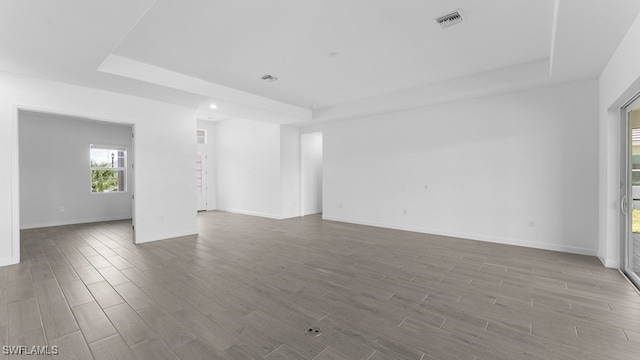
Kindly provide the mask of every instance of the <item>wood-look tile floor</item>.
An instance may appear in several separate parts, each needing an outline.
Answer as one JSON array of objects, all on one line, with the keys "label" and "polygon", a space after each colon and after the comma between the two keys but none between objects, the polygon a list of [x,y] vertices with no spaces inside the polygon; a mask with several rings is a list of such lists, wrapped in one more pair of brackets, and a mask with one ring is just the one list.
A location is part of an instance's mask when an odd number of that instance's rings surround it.
[{"label": "wood-look tile floor", "polygon": [[[50,359],[310,359],[408,360],[453,359],[640,359],[640,297],[618,271],[604,268],[595,257],[591,257],[325,221],[315,216],[280,221],[218,212],[199,213],[200,235],[134,246],[128,221],[69,226],[22,231],[22,263],[0,268],[0,337],[2,344],[59,346],[59,353]],[[321,336],[307,336],[304,329],[320,326]],[[42,359],[48,356],[24,356],[31,359]]]}]

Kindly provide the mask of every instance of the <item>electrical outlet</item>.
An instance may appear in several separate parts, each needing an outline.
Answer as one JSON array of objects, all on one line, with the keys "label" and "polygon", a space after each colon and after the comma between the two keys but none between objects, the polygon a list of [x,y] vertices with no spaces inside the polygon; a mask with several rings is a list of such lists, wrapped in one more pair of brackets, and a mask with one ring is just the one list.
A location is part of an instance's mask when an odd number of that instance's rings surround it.
[{"label": "electrical outlet", "polygon": [[60,207],[60,212],[64,212],[65,211],[65,207],[63,206]]},{"label": "electrical outlet", "polygon": [[403,215],[407,215],[407,210],[405,209],[403,209]]},{"label": "electrical outlet", "polygon": [[338,206],[339,209],[342,209],[343,207],[344,206],[340,203]]},{"label": "electrical outlet", "polygon": [[529,220],[528,222],[528,226],[529,228],[533,228],[535,226],[535,222],[533,220]]}]

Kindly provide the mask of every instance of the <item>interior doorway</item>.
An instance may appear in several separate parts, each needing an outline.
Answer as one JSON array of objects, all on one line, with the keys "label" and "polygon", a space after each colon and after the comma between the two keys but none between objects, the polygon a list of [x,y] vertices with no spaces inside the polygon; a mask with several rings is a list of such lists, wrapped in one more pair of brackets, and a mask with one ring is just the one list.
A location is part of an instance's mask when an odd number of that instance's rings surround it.
[{"label": "interior doorway", "polygon": [[323,199],[323,134],[320,132],[312,133],[302,134],[300,144],[300,159],[301,163],[300,167],[301,175],[301,197],[300,202],[301,208],[300,212],[301,216],[322,213]]},{"label": "interior doorway", "polygon": [[640,96],[626,107],[623,114],[622,154],[621,175],[621,207],[622,217],[621,225],[622,243],[622,270],[633,283],[640,289]]},{"label": "interior doorway", "polygon": [[19,230],[27,229],[118,220],[131,220],[133,239],[135,244],[134,159],[135,155],[133,139],[134,129],[132,124],[112,122],[74,115],[19,109],[17,113],[19,193]]}]

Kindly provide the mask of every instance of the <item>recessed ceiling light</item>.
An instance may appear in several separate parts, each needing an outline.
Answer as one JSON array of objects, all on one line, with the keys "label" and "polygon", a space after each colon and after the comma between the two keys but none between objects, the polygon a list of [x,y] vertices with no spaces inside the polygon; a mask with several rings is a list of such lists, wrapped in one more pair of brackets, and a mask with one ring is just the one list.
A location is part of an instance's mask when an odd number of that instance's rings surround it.
[{"label": "recessed ceiling light", "polygon": [[331,58],[335,58],[339,56],[339,53],[337,52],[332,52],[327,55]]},{"label": "recessed ceiling light", "polygon": [[208,106],[212,109],[217,109],[217,105],[213,103]]}]

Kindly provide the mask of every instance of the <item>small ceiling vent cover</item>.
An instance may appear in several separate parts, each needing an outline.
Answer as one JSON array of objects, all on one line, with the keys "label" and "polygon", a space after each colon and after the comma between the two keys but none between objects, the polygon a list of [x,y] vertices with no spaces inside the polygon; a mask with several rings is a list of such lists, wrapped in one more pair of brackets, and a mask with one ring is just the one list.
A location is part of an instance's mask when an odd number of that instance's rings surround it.
[{"label": "small ceiling vent cover", "polygon": [[262,75],[261,79],[267,82],[273,82],[279,79],[273,75],[267,74],[263,76]]},{"label": "small ceiling vent cover", "polygon": [[464,20],[463,14],[461,9],[458,9],[453,12],[439,17],[435,19],[436,21],[443,29],[454,25],[458,24]]}]

